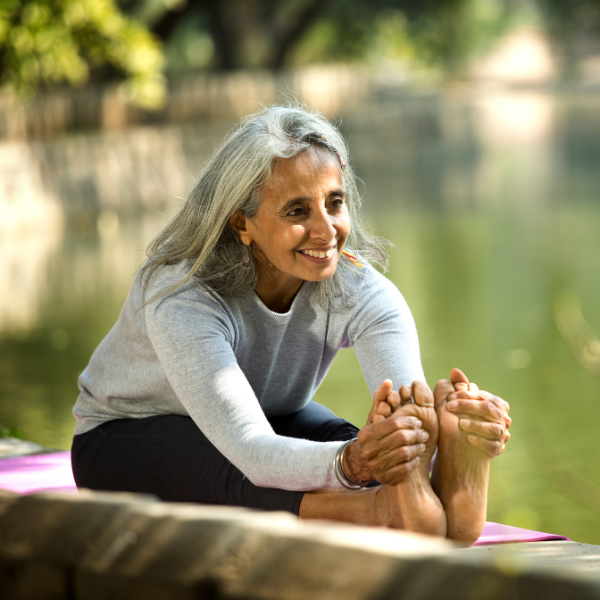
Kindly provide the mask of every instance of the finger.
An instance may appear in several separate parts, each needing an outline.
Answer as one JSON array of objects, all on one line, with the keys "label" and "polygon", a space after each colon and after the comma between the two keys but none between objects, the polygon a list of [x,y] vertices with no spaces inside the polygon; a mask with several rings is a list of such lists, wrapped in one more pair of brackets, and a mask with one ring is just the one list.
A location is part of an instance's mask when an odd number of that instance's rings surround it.
[{"label": "finger", "polygon": [[510,404],[501,398],[483,390],[479,390],[475,391],[470,389],[463,391],[456,391],[450,394],[449,401],[458,398],[486,400],[493,402],[501,411],[508,413],[510,409]]},{"label": "finger", "polygon": [[434,398],[430,388],[425,382],[419,381],[414,381],[412,387],[412,395],[414,399],[416,404],[423,407],[434,407]]},{"label": "finger", "polygon": [[465,374],[461,370],[454,368],[451,372],[451,381],[454,386],[455,390],[460,391],[469,389],[469,381]]},{"label": "finger", "polygon": [[480,393],[480,397],[494,404],[503,415],[504,424],[507,429],[510,427],[512,420],[508,413],[510,409],[509,404],[501,398],[488,392],[482,391]]},{"label": "finger", "polygon": [[486,420],[498,423],[503,423],[506,415],[492,402],[485,400],[477,400],[458,399],[449,401],[446,405],[447,409],[453,413],[464,413],[473,416],[481,417]]},{"label": "finger", "polygon": [[426,446],[423,442],[415,444],[400,446],[391,451],[381,455],[379,455],[374,459],[369,460],[369,466],[374,473],[387,470],[421,455],[425,451]]},{"label": "finger", "polygon": [[390,423],[386,424],[384,435],[392,435],[395,431],[412,430],[421,430],[423,422],[417,417],[405,415],[391,415]]},{"label": "finger", "polygon": [[446,380],[439,380],[436,385],[433,393],[434,401],[436,408],[444,401],[448,398],[449,394],[456,392],[452,383]]},{"label": "finger", "polygon": [[461,418],[459,422],[460,428],[465,432],[474,434],[489,440],[504,442],[506,431],[504,427],[499,423],[495,423],[485,422],[463,418]]},{"label": "finger", "polygon": [[430,436],[429,432],[423,429],[402,429],[391,434],[384,440],[387,447],[382,449],[381,455],[384,456],[389,453],[393,453],[399,448],[405,446],[412,446],[427,442]]},{"label": "finger", "polygon": [[[495,407],[495,410],[489,413],[490,418],[487,420],[495,420],[503,423],[506,430],[510,427],[512,420],[508,413],[508,403],[496,396],[484,391],[476,393],[470,392],[454,392],[448,396],[448,409],[452,412],[460,412],[462,407],[458,407],[453,403],[456,401],[461,402],[480,402],[489,407]],[[470,414],[479,414],[473,413],[467,409]]]},{"label": "finger", "polygon": [[375,415],[371,424],[364,427],[359,431],[357,435],[360,445],[363,450],[370,445],[377,444],[381,445],[383,439],[397,431],[416,429],[422,428],[422,421],[416,417],[403,415],[393,415],[387,419],[381,415]]},{"label": "finger", "polygon": [[510,411],[510,406],[508,402],[499,397],[488,392],[481,390],[480,394],[483,398],[492,402],[497,405],[499,409],[506,413],[508,415],[509,409]]},{"label": "finger", "polygon": [[[381,473],[422,454],[426,448],[426,444],[423,442],[409,444],[405,444],[404,439],[399,436],[393,436],[397,439],[392,442],[392,446],[383,446],[371,445],[361,446],[361,450],[364,458],[370,470],[374,473]],[[415,439],[414,433],[410,437]]]},{"label": "finger", "polygon": [[468,434],[467,437],[468,442],[473,446],[477,448],[486,454],[491,458],[493,458],[497,456],[503,452],[504,446],[501,442],[488,440],[472,434]]},{"label": "finger", "polygon": [[479,387],[475,383],[471,382],[469,384],[469,388],[468,388],[470,392],[477,392],[479,391]]},{"label": "finger", "polygon": [[420,462],[419,456],[412,459],[387,470],[380,474],[374,473],[378,482],[390,485],[396,485],[405,479],[407,475],[408,475],[417,468]]}]

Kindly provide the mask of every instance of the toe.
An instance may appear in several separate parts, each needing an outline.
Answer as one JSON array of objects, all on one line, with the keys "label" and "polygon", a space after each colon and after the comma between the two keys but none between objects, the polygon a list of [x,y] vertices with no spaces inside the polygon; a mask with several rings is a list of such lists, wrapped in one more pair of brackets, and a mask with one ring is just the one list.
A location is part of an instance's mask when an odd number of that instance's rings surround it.
[{"label": "toe", "polygon": [[446,380],[439,380],[436,385],[433,393],[435,405],[437,407],[441,405],[447,398],[449,394],[455,392],[454,385],[453,387],[452,383]]},{"label": "toe", "polygon": [[461,370],[454,368],[451,372],[451,381],[456,391],[465,391],[469,389],[469,381],[465,374]]},{"label": "toe", "polygon": [[416,404],[423,407],[434,407],[434,397],[432,392],[428,385],[424,382],[418,381],[414,381],[412,388],[412,394]]}]

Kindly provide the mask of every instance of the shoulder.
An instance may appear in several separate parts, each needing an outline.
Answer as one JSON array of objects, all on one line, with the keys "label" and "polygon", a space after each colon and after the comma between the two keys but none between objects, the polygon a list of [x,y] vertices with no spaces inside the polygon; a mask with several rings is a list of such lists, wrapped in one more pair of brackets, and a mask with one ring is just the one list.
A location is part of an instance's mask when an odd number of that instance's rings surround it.
[{"label": "shoulder", "polygon": [[[184,260],[171,264],[161,265],[150,275],[144,272],[145,265],[142,266],[136,275],[135,283],[144,289],[144,300],[147,301],[155,297],[163,294],[172,287],[182,281],[188,273],[192,265],[190,261]],[[188,288],[187,284],[181,287]]]},{"label": "shoulder", "polygon": [[353,264],[344,265],[346,284],[349,294],[352,298],[352,303],[355,308],[372,304],[373,299],[378,299],[377,304],[382,303],[396,303],[403,300],[402,295],[394,283],[365,260],[359,256],[361,268]]},{"label": "shoulder", "polygon": [[351,340],[356,340],[364,334],[374,329],[393,330],[403,330],[414,325],[411,312],[402,294],[393,282],[365,261],[360,260],[363,266],[359,271],[351,271],[347,279],[347,285],[352,297],[352,307],[349,312],[349,334]]},{"label": "shoulder", "polygon": [[141,271],[137,273],[134,285],[139,291],[139,306],[144,306],[144,313],[148,316],[159,314],[207,312],[213,314],[226,314],[226,301],[223,297],[213,290],[197,275],[192,276],[189,280],[185,281],[193,264],[191,260],[184,260],[174,264],[160,266],[143,285]]},{"label": "shoulder", "polygon": [[138,271],[135,284],[140,292],[138,307],[143,307],[139,312],[143,327],[154,339],[181,340],[219,337],[231,342],[236,337],[236,308],[224,298],[209,287],[198,276],[194,276],[184,283],[182,282],[190,271],[191,261],[160,267],[144,287]]}]

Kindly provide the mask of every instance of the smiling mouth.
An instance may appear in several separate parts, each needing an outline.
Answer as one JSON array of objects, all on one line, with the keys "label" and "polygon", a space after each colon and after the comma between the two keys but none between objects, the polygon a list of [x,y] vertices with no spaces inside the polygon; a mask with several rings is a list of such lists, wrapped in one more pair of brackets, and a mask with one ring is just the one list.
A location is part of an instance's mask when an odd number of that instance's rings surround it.
[{"label": "smiling mouth", "polygon": [[316,258],[328,258],[335,252],[336,248],[333,247],[325,251],[309,250],[300,250],[299,253]]}]

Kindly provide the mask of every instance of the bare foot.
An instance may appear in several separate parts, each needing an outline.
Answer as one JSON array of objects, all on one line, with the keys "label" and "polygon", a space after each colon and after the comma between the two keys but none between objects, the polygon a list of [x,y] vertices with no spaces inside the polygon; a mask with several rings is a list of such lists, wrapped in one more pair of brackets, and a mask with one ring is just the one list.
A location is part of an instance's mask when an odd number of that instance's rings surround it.
[{"label": "bare foot", "polygon": [[469,389],[469,382],[465,375],[457,369],[452,369],[451,382],[440,380],[434,390],[435,407],[439,425],[438,454],[435,462],[432,477],[432,484],[444,507],[447,518],[447,537],[460,543],[471,544],[477,540],[483,530],[485,523],[486,515],[490,457],[467,441],[467,434],[459,428],[460,415],[451,413],[446,407],[448,395],[456,391],[464,391]]},{"label": "bare foot", "polygon": [[418,418],[398,415],[392,419],[389,418],[394,410],[400,406],[400,395],[393,390],[393,382],[387,378],[374,395],[373,403],[366,425],[358,433],[356,442],[348,446],[344,456],[344,469],[352,481],[370,481],[375,479],[381,483],[396,485],[418,466],[418,457],[425,449],[425,442],[430,436],[422,427],[422,423]]},{"label": "bare foot", "polygon": [[[425,444],[425,450],[420,454],[418,467],[411,472],[396,486],[384,485],[378,489],[378,498],[382,511],[387,511],[388,526],[423,533],[445,537],[447,528],[444,507],[432,489],[429,474],[429,468],[438,440],[438,422],[432,392],[425,383],[417,381],[411,386],[405,385],[400,389],[399,402],[395,402],[393,396],[390,400],[394,418],[401,416],[419,418],[423,424],[422,428],[430,434]],[[382,418],[377,415],[375,419]]]}]

